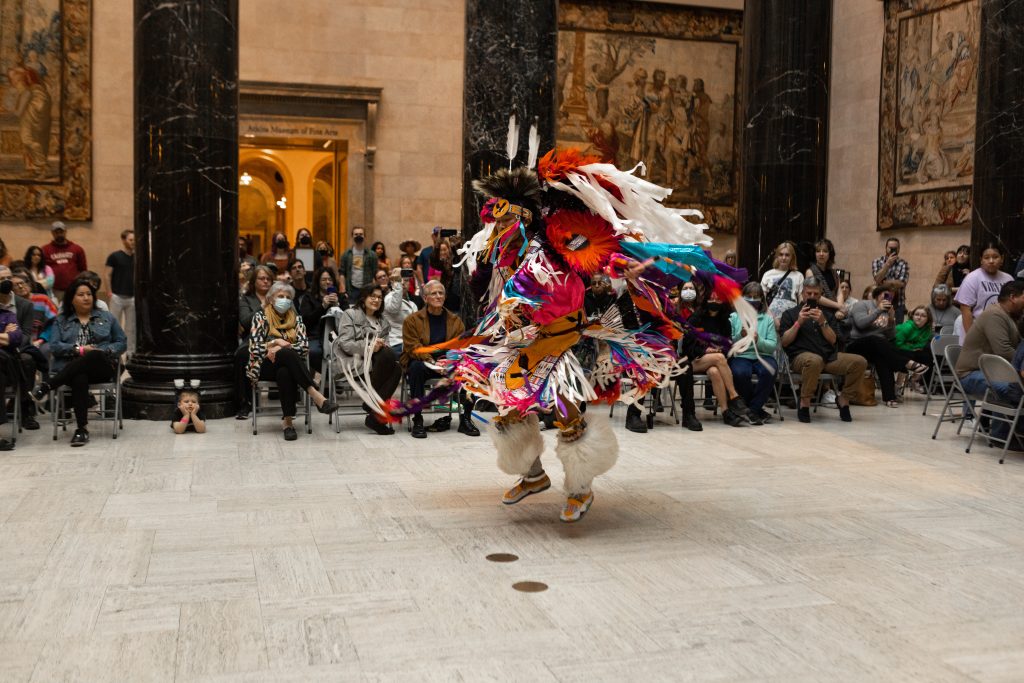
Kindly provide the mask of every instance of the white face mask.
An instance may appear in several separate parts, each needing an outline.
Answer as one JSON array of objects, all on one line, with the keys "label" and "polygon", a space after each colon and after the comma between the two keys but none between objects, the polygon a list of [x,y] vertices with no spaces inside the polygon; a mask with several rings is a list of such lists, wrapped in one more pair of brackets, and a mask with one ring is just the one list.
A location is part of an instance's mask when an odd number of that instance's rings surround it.
[{"label": "white face mask", "polygon": [[697,296],[696,290],[690,289],[683,289],[680,293],[680,297],[682,301],[688,302],[692,302],[696,300]]},{"label": "white face mask", "polygon": [[284,315],[292,306],[292,301],[287,298],[279,298],[274,300],[273,305],[278,314]]}]

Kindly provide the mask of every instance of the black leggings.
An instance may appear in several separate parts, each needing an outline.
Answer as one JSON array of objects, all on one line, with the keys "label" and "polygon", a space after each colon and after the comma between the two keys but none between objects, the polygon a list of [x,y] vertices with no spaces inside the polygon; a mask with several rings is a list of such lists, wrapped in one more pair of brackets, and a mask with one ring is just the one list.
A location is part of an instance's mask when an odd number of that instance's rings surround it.
[{"label": "black leggings", "polygon": [[846,352],[863,356],[866,360],[874,366],[878,376],[883,401],[896,401],[896,394],[894,372],[905,371],[907,363],[912,359],[910,353],[899,349],[887,340],[878,336],[868,336],[851,341],[846,348]]},{"label": "black leggings", "polygon": [[371,355],[371,364],[370,381],[373,388],[382,399],[387,400],[392,396],[401,382],[402,370],[391,348],[386,345]]},{"label": "black leggings", "polygon": [[115,369],[112,365],[106,353],[99,350],[92,350],[70,361],[47,382],[53,390],[64,385],[70,387],[72,403],[78,428],[86,428],[88,421],[88,413],[89,385],[108,382],[114,379]]},{"label": "black leggings", "polygon": [[265,358],[261,367],[259,379],[265,381],[275,381],[277,385],[283,418],[295,417],[298,397],[298,387],[306,392],[313,383],[305,362],[301,356],[292,348],[285,347],[277,351],[275,361]]}]

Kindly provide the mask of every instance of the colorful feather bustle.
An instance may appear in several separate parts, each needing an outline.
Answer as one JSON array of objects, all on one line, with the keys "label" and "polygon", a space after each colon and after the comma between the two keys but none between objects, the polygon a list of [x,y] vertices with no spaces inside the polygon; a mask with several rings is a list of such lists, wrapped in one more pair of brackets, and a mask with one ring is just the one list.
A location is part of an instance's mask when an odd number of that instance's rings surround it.
[{"label": "colorful feather bustle", "polygon": [[619,242],[607,221],[589,212],[560,209],[546,218],[546,236],[554,249],[571,269],[581,275],[589,275],[603,269],[613,254],[619,250]]},{"label": "colorful feather bustle", "polygon": [[547,183],[558,182],[566,179],[569,173],[585,165],[602,162],[600,156],[583,154],[581,150],[574,148],[556,149],[551,150],[539,160],[537,170],[538,176]]}]

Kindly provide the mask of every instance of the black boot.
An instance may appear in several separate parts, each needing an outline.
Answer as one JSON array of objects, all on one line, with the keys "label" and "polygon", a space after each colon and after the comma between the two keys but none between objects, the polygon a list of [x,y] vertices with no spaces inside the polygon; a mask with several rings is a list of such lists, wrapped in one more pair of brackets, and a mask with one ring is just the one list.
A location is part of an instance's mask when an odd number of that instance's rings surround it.
[{"label": "black boot", "polygon": [[427,433],[424,427],[422,415],[418,413],[412,417],[412,422],[411,437],[420,439],[427,438]]},{"label": "black boot", "polygon": [[627,430],[637,433],[646,433],[648,430],[641,413],[640,409],[635,405],[629,405],[627,409],[626,422],[625,426]]},{"label": "black boot", "polygon": [[476,437],[480,436],[480,431],[473,423],[469,411],[464,411],[460,414],[458,432],[472,437]]},{"label": "black boot", "polygon": [[426,431],[436,433],[444,432],[450,429],[452,420],[450,414],[436,419],[430,426],[426,428]]},{"label": "black boot", "polygon": [[703,430],[702,423],[697,419],[695,415],[691,413],[692,414],[683,414],[681,421],[682,427],[691,431],[699,432]]}]

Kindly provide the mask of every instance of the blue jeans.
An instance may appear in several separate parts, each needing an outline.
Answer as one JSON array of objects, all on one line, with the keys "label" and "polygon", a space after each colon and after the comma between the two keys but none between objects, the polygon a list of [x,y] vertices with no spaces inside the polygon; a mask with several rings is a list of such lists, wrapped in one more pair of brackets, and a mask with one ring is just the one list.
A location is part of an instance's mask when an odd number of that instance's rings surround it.
[{"label": "blue jeans", "polygon": [[[770,365],[770,369],[756,359],[734,357],[727,360],[732,373],[736,390],[751,410],[761,410],[771,395],[777,372],[777,365],[774,358],[764,356],[762,360]],[[756,385],[752,380],[756,377]]]},{"label": "blue jeans", "polygon": [[[969,373],[960,379],[961,384],[968,395],[979,399],[984,395],[987,388],[991,388],[998,398],[999,402],[1015,406],[1020,402],[1022,395],[1018,385],[1004,382],[996,382],[990,385],[986,381],[984,376],[980,369]],[[1009,430],[1009,423],[994,421],[992,425],[992,436],[1004,440]]]}]

